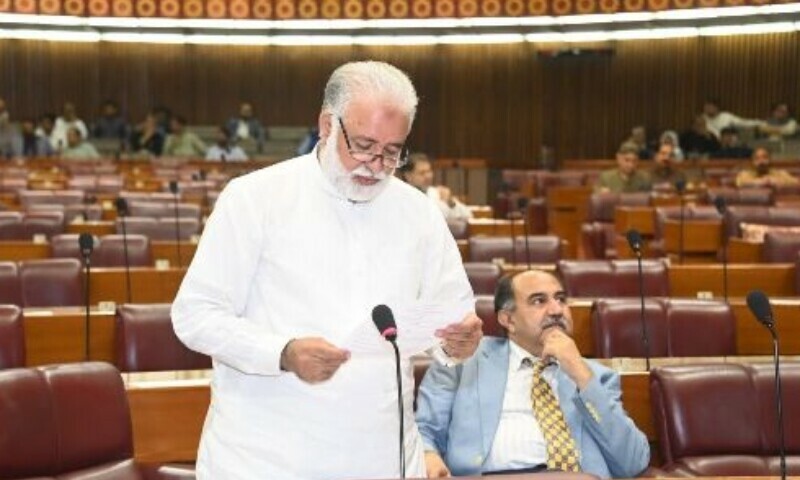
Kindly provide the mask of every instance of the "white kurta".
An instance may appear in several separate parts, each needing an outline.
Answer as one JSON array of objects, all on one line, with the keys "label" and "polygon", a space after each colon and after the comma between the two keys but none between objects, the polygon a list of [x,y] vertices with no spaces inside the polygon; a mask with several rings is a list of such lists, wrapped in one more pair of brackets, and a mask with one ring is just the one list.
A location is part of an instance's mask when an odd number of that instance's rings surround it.
[{"label": "white kurta", "polygon": [[[221,193],[172,309],[175,332],[191,348],[214,357],[212,401],[205,424],[197,464],[199,480],[398,478],[397,412],[393,352],[387,343],[384,358],[354,356],[327,382],[313,386],[279,370],[280,352],[290,338],[313,336],[326,338],[334,344],[358,323],[369,320],[373,306],[383,303],[396,305],[416,301],[464,301],[473,297],[456,245],[439,211],[424,195],[395,178],[373,202],[357,204],[345,200],[325,178],[313,153],[237,178]],[[402,364],[405,406],[407,477],[424,476],[422,448],[412,412],[413,372],[408,358]]]}]

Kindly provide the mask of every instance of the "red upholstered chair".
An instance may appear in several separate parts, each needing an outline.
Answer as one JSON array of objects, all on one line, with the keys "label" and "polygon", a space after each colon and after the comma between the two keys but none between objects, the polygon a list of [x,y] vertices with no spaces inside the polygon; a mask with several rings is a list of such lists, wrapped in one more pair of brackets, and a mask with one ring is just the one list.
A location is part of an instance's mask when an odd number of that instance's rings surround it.
[{"label": "red upholstered chair", "polygon": [[773,190],[769,188],[741,188],[719,187],[713,187],[706,190],[707,204],[714,205],[717,198],[724,198],[727,205],[731,206],[736,205],[769,206],[773,204],[774,198]]},{"label": "red upholstered chair", "polygon": [[650,193],[627,193],[623,194],[607,193],[595,193],[590,196],[588,209],[587,220],[581,227],[584,250],[589,257],[594,259],[615,258],[616,252],[614,243],[616,235],[614,223],[615,210],[617,206],[646,206],[650,204]]},{"label": "red upholstered chair", "polygon": [[682,299],[669,299],[665,301],[668,330],[668,356],[679,357],[708,356],[728,356],[736,354],[736,321],[729,304],[721,301]]},{"label": "red upholstered chair", "polygon": [[448,227],[451,233],[456,240],[464,240],[468,238],[468,221],[463,219],[448,219],[447,222]]},{"label": "red upholstered chair", "polygon": [[173,329],[170,314],[170,304],[137,305],[128,304],[118,307],[116,318],[116,329],[117,367],[123,371],[151,371],[211,369],[211,358],[188,349],[176,336]]},{"label": "red upholstered chair", "polygon": [[[586,261],[572,260],[563,260],[558,263],[558,269],[563,280],[565,289],[570,296],[577,297],[639,297],[638,266],[635,260],[590,260]],[[665,261],[660,259],[651,259],[642,261],[642,269],[644,288],[645,296],[667,296],[669,292],[669,280]]]},{"label": "red upholstered chair", "polygon": [[[130,203],[130,215],[134,217],[163,218],[173,218],[176,216],[174,203],[156,202],[145,202],[135,201]],[[178,203],[177,208],[179,218],[189,218],[199,220],[201,215],[201,210],[199,205],[187,203]]]},{"label": "red upholstered chair", "polygon": [[[661,259],[648,259],[642,261],[642,273],[645,296],[650,296],[665,297],[669,295],[669,277],[665,260]],[[616,287],[616,296],[624,297],[639,296],[638,266],[637,260],[616,260],[612,261],[612,265],[614,272],[614,283]]]},{"label": "red upholstered chair", "polygon": [[483,331],[484,335],[502,337],[506,336],[506,330],[497,322],[497,316],[494,310],[494,295],[477,295],[475,307],[477,316],[483,320]]},{"label": "red upholstered chair", "polygon": [[[476,236],[469,239],[470,262],[490,262],[496,258],[501,258],[510,263],[526,263],[527,259],[526,250],[526,240],[524,236],[514,237],[492,237]],[[555,263],[561,259],[561,242],[558,236],[547,235],[527,237],[527,249],[530,253],[530,262],[540,264]]]},{"label": "red upholstered chair", "polygon": [[35,235],[44,235],[49,238],[53,236],[64,232],[65,228],[65,224],[64,220],[65,216],[63,211],[38,211],[34,212],[29,212],[24,215],[20,227],[20,240],[29,240]]},{"label": "red upholstered chair", "polygon": [[129,265],[140,267],[152,266],[153,262],[150,241],[147,236],[135,234],[128,234],[126,239],[121,235],[106,235],[101,237],[99,245],[92,258],[93,265],[99,267],[125,267],[125,244],[124,239],[127,243],[128,257]]},{"label": "red upholstered chair", "polygon": [[[650,381],[652,411],[665,471],[676,472],[681,476],[765,476],[778,474],[778,451],[775,431],[773,375],[772,364],[760,365],[743,365],[726,363],[658,367],[651,372]],[[781,372],[784,391],[784,416],[786,429],[788,474],[800,475],[800,402],[790,401],[800,395],[800,363],[783,361]]]},{"label": "red upholstered chair", "polygon": [[[125,218],[127,234],[140,234],[145,236],[151,240],[164,240],[171,241],[176,239],[176,223],[174,218],[162,218],[129,217]],[[177,227],[181,240],[188,240],[194,235],[199,234],[200,228],[200,224],[199,220],[186,218],[179,218]],[[122,233],[121,220],[117,218],[116,231],[118,234]]]},{"label": "red upholstered chair", "polygon": [[569,186],[581,186],[586,184],[587,175],[585,172],[575,171],[571,171],[551,172],[545,171],[537,175],[537,194],[540,196],[546,196],[548,189],[552,187]]},{"label": "red upholstered chair", "polygon": [[[79,234],[60,234],[54,236],[50,239],[51,255],[52,258],[72,258],[82,260],[81,250],[79,244]],[[95,246],[99,245],[99,239],[95,238]]]},{"label": "red upholstered chair", "polygon": [[58,191],[42,190],[23,190],[18,193],[19,197],[20,203],[24,208],[37,204],[49,204],[72,205],[83,203],[85,195],[83,191],[79,190],[62,190]]},{"label": "red upholstered chair", "polygon": [[497,284],[502,274],[501,269],[495,264],[487,262],[464,262],[464,266],[466,273],[475,295],[493,295]]},{"label": "red upholstered chair", "polygon": [[27,260],[19,263],[19,272],[22,307],[30,307],[79,306],[83,304],[82,265],[80,261],[75,259],[41,259],[39,260]]},{"label": "red upholstered chair", "polygon": [[786,226],[800,226],[800,209],[792,207],[762,207],[732,206],[726,210],[725,225],[728,236],[742,237],[741,222],[763,225]]},{"label": "red upholstered chair", "polygon": [[4,369],[22,367],[25,363],[25,351],[24,332],[22,320],[22,312],[20,308],[14,305],[0,305],[0,370]]},{"label": "red upholstered chair", "polygon": [[17,263],[13,262],[0,262],[0,304],[10,304],[20,306],[22,305],[22,299],[20,291],[19,269]]},{"label": "red upholstered chair", "polygon": [[23,214],[19,212],[8,211],[0,212],[0,240],[16,240],[20,238],[22,234],[21,229]]},{"label": "red upholstered chair", "polygon": [[790,263],[794,262],[800,252],[800,233],[780,232],[769,232],[765,234],[764,241],[762,248],[762,261],[769,263]]},{"label": "red upholstered chair", "polygon": [[[639,300],[629,299],[617,299],[613,300],[598,300],[592,305],[591,316],[592,330],[594,341],[595,355],[600,358],[625,357],[645,357],[645,349],[643,341],[641,318],[641,305]],[[647,329],[650,357],[663,357],[668,356],[668,331],[664,303],[658,299],[645,299],[645,320]]]},{"label": "red upholstered chair", "polygon": [[142,468],[134,462],[131,422],[126,392],[119,372],[109,364],[93,362],[68,364],[26,369],[13,369],[0,372],[0,451],[0,475],[5,479],[57,478],[67,480],[140,480],[178,478],[194,478],[184,470],[177,473],[173,470],[156,466]]}]

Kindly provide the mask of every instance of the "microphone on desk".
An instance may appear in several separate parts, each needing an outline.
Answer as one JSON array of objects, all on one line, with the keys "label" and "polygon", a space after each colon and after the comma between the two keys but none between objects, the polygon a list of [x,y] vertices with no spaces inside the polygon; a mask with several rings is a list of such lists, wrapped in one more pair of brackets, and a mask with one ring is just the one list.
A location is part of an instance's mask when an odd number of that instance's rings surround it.
[{"label": "microphone on desk", "polygon": [[402,394],[402,378],[400,368],[400,361],[399,350],[396,343],[397,335],[397,328],[393,313],[388,306],[382,304],[376,306],[372,311],[372,320],[381,336],[392,344],[394,349],[395,357],[397,392],[397,397],[399,417],[399,465],[401,478],[405,479],[405,456],[404,433],[404,410]]},{"label": "microphone on desk", "polygon": [[85,322],[84,329],[85,340],[84,349],[84,361],[90,361],[90,289],[91,267],[91,257],[94,247],[94,237],[88,233],[80,233],[78,240],[81,255],[84,261],[85,278],[84,285]]},{"label": "microphone on desk", "polygon": [[182,267],[181,254],[181,238],[180,234],[179,211],[179,197],[178,182],[172,179],[169,183],[169,189],[173,196],[173,200],[175,220],[176,254],[177,252],[177,267]]},{"label": "microphone on desk", "polygon": [[684,195],[686,187],[686,181],[681,179],[680,179],[675,182],[675,188],[679,197],[680,206],[679,229],[679,263],[683,264],[684,254],[684,237],[685,215],[685,206]]},{"label": "microphone on desk", "polygon": [[722,230],[722,252],[723,274],[723,293],[726,304],[728,301],[728,239],[725,215],[727,207],[725,198],[721,196],[717,196],[714,201],[714,204],[718,212],[722,217],[722,222],[721,226]]},{"label": "microphone on desk", "polygon": [[642,265],[642,238],[640,232],[635,229],[631,229],[626,232],[626,236],[629,246],[636,256],[637,260],[640,303],[640,319],[642,338],[642,343],[644,347],[646,364],[646,368],[649,373],[650,369],[650,353],[649,338],[645,316],[644,287]]},{"label": "microphone on desk", "polygon": [[115,200],[115,206],[117,210],[117,215],[120,220],[120,225],[122,230],[124,259],[125,265],[126,287],[126,303],[132,303],[132,293],[130,268],[129,253],[127,239],[126,217],[129,215],[129,208],[127,200],[125,198],[119,197]]},{"label": "microphone on desk", "polygon": [[779,341],[774,319],[769,299],[762,291],[756,290],[748,293],[746,300],[749,308],[758,321],[762,324],[770,331],[773,341],[773,353],[775,377],[776,411],[776,419],[779,437],[779,444],[781,479],[786,480],[786,464],[785,441],[783,419],[783,412],[782,393],[780,373],[780,360]]}]

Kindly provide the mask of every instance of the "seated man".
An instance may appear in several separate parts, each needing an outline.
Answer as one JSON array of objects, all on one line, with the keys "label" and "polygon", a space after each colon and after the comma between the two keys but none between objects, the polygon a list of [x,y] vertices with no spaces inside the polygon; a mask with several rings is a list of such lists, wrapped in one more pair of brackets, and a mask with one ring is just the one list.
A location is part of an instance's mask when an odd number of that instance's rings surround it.
[{"label": "seated man", "polygon": [[216,143],[208,149],[205,158],[209,161],[244,161],[248,160],[247,155],[242,148],[237,145],[232,141],[230,131],[224,126],[219,126],[215,133],[216,139]]},{"label": "seated man", "polygon": [[485,337],[474,355],[463,364],[450,368],[432,364],[421,384],[418,396],[417,422],[424,442],[426,467],[429,477],[552,470],[579,471],[603,477],[635,477],[649,465],[649,447],[647,438],[627,415],[621,404],[620,378],[615,372],[581,356],[572,338],[573,324],[563,287],[551,273],[533,270],[505,277],[498,283],[494,301],[499,323],[508,331],[508,338]]},{"label": "seated man", "polygon": [[741,143],[739,137],[738,130],[734,127],[726,127],[721,132],[720,149],[712,153],[711,158],[736,159],[743,159],[750,158],[753,152],[752,149]]},{"label": "seated man", "polygon": [[615,193],[622,193],[645,192],[650,191],[652,187],[652,183],[648,174],[637,169],[639,149],[635,144],[623,143],[616,154],[617,168],[607,170],[602,172],[598,180],[595,190],[600,193],[608,192]]},{"label": "seated man", "polygon": [[771,159],[770,153],[766,148],[760,147],[754,150],[752,157],[752,163],[750,168],[743,170],[737,174],[735,181],[737,187],[762,187],[798,184],[798,179],[785,170],[770,167]]},{"label": "seated man", "polygon": [[96,148],[90,143],[84,140],[80,129],[76,127],[70,127],[67,131],[67,147],[62,152],[60,157],[67,159],[95,159],[100,157],[100,155]]},{"label": "seated man", "polygon": [[678,181],[686,182],[687,178],[683,171],[677,169],[674,153],[674,146],[669,143],[662,143],[654,156],[654,165],[650,173],[651,178],[654,188],[673,188]]},{"label": "seated man", "polygon": [[791,115],[788,104],[784,102],[780,102],[773,105],[771,116],[759,127],[760,132],[766,135],[770,140],[779,141],[787,137],[794,137],[798,131],[798,126],[796,121]]},{"label": "seated man", "polygon": [[453,195],[450,189],[444,186],[433,186],[433,172],[430,159],[424,154],[414,154],[409,156],[408,162],[401,170],[402,179],[424,193],[433,201],[437,204],[447,220],[466,219],[472,218],[472,214],[470,210]]}]

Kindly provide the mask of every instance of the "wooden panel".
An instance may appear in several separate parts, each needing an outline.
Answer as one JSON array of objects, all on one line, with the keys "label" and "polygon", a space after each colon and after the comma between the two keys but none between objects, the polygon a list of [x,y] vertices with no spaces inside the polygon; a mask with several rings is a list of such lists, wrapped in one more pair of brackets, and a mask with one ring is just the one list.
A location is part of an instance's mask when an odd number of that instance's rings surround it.
[{"label": "wooden panel", "polygon": [[587,217],[588,200],[592,192],[592,186],[560,186],[547,188],[548,230],[553,234],[568,242],[570,246],[565,258],[577,258],[577,246],[581,244],[580,227]]},{"label": "wooden panel", "polygon": [[0,261],[18,261],[22,260],[50,258],[50,247],[49,243],[35,243],[27,241],[5,241],[0,241]]},{"label": "wooden panel", "polygon": [[639,231],[642,236],[652,236],[655,230],[654,211],[653,207],[641,207],[619,206],[615,208],[614,216],[615,230],[618,234],[623,235],[630,229],[635,229]]},{"label": "wooden panel", "polygon": [[[760,289],[770,296],[795,296],[795,268],[793,264],[731,264],[728,269],[729,297],[745,297],[750,290]],[[716,297],[723,297],[723,270],[721,265],[672,265],[668,268],[670,287],[670,295],[676,297],[696,297],[699,292],[710,292]]]},{"label": "wooden panel", "polygon": [[731,237],[728,241],[728,261],[732,263],[759,263],[762,257],[762,243],[749,242],[739,238]]},{"label": "wooden panel", "polygon": [[[161,270],[150,268],[137,267],[131,269],[131,290],[133,303],[172,303],[185,273],[185,269],[172,268]],[[99,268],[92,270],[92,277],[90,297],[91,302],[94,306],[100,302],[114,302],[118,304],[126,303],[126,274],[124,268]]]},{"label": "wooden panel", "polygon": [[193,242],[180,242],[180,261],[178,254],[178,246],[176,242],[172,241],[153,241],[151,244],[151,251],[155,263],[161,260],[167,260],[171,266],[175,267],[179,266],[186,267],[191,263],[197,248],[197,243]]},{"label": "wooden panel", "polygon": [[[85,310],[78,308],[50,309],[25,309],[24,314],[24,321],[26,352],[26,366],[32,366],[83,361],[85,357]],[[90,359],[109,362],[114,362],[114,312],[100,312],[93,310],[90,315]]]},{"label": "wooden panel", "polygon": [[468,228],[468,235],[471,236],[483,235],[488,236],[523,236],[525,231],[525,226],[522,220],[498,220],[482,218],[469,219]]},{"label": "wooden panel", "polygon": [[[683,251],[688,254],[695,253],[710,253],[715,255],[721,246],[721,238],[722,234],[721,221],[704,221],[692,220],[683,222]],[[676,253],[680,251],[681,222],[673,220],[667,220],[663,222],[664,234],[664,242],[665,250],[669,253]]]},{"label": "wooden panel", "polygon": [[88,233],[97,236],[102,236],[116,233],[115,221],[103,221],[74,222],[67,225],[66,233],[74,233],[78,234],[83,233]]}]

